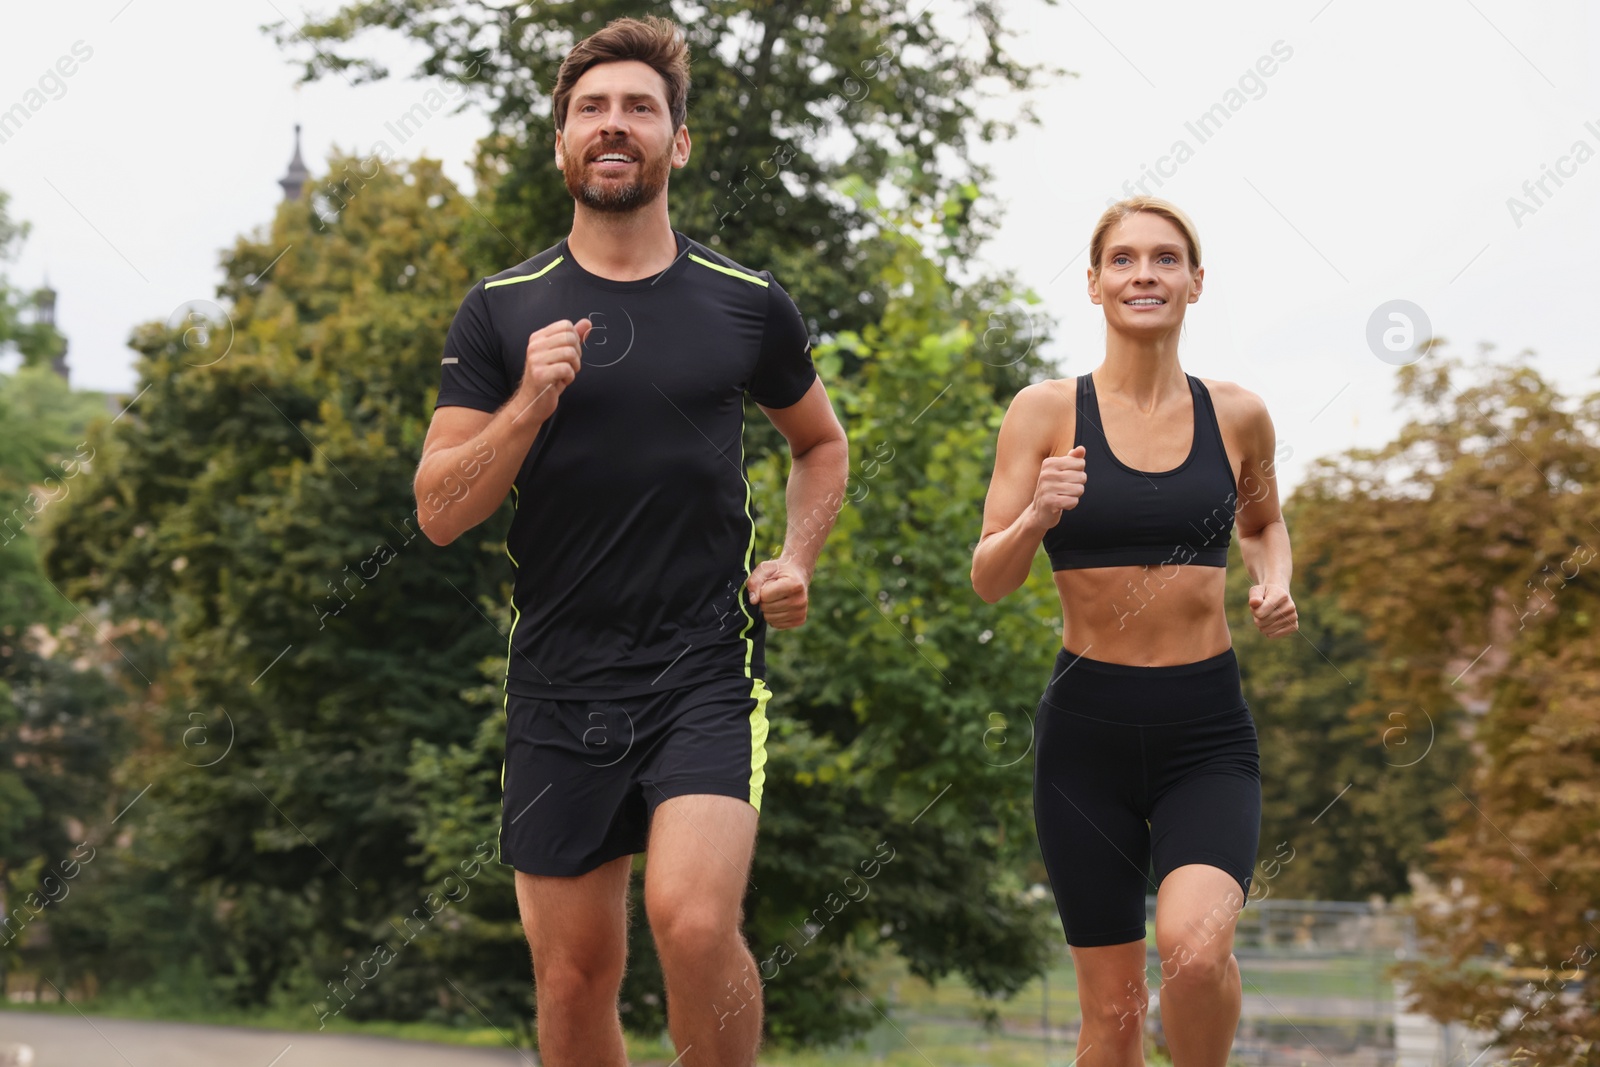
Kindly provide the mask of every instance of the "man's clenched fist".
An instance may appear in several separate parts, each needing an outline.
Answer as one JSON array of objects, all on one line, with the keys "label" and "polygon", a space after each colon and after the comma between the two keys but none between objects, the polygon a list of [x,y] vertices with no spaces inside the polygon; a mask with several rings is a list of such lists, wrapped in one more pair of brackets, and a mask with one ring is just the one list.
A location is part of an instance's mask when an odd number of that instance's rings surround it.
[{"label": "man's clenched fist", "polygon": [[517,422],[532,419],[541,423],[553,413],[562,392],[575,378],[581,366],[582,345],[592,326],[590,319],[584,318],[575,323],[569,320],[553,322],[530,335],[526,351],[524,373],[517,391]]},{"label": "man's clenched fist", "polygon": [[793,564],[782,558],[760,562],[752,571],[747,581],[751,604],[759,605],[768,624],[777,630],[797,627],[805,621],[808,605],[808,581]]}]

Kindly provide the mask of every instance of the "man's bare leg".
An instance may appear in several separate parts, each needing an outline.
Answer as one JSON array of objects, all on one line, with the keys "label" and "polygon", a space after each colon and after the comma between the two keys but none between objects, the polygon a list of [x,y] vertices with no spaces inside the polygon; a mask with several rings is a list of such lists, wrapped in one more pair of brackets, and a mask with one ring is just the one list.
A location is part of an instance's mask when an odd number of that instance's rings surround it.
[{"label": "man's bare leg", "polygon": [[652,820],[645,876],[646,908],[666,981],[669,1030],[685,1067],[751,1067],[761,1035],[762,1005],[759,971],[742,935],[742,905],[757,827],[757,811],[744,800],[718,795],[689,795],[669,799],[658,806]]},{"label": "man's bare leg", "polygon": [[577,877],[546,877],[517,872],[515,878],[520,913],[533,960],[539,1053],[545,1067],[627,1067],[617,1002],[626,960],[627,938],[626,899],[633,857],[623,856]]}]

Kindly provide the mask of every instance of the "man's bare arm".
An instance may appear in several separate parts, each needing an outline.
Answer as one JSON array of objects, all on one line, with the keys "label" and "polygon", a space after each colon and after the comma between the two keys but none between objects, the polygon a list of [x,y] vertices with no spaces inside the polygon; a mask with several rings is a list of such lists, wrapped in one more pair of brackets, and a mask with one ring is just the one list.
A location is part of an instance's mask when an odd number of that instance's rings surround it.
[{"label": "man's bare arm", "polygon": [[784,409],[761,408],[788,442],[793,463],[786,487],[786,534],[781,556],[794,564],[810,582],[821,548],[842,506],[849,465],[847,437],[831,406],[820,378],[796,404]]},{"label": "man's bare arm", "polygon": [[788,442],[793,462],[786,488],[787,520],[785,543],[777,559],[763,561],[753,569],[746,583],[752,603],[759,604],[767,623],[775,629],[789,629],[804,623],[809,606],[809,588],[820,551],[843,503],[849,463],[847,438],[829,402],[823,383],[818,378],[799,402],[782,409],[761,408]]},{"label": "man's bare arm", "polygon": [[540,428],[554,412],[561,393],[575,377],[581,364],[581,347],[590,325],[586,318],[575,324],[563,319],[530,335],[524,373],[513,396],[493,414],[462,406],[438,407],[430,424],[414,484],[420,526],[433,544],[446,545],[493,514],[510,490]]}]

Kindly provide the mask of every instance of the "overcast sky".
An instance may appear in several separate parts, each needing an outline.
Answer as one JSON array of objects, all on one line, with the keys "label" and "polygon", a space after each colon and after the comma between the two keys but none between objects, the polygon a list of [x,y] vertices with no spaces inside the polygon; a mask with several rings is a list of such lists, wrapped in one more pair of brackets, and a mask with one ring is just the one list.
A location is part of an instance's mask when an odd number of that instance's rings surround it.
[{"label": "overcast sky", "polygon": [[[1190,309],[1181,359],[1189,373],[1238,381],[1264,397],[1291,455],[1280,471],[1286,488],[1300,479],[1310,458],[1393,436],[1393,368],[1367,341],[1373,312],[1394,300],[1410,301],[1464,355],[1486,341],[1509,354],[1532,348],[1539,368],[1572,394],[1599,389],[1600,351],[1582,323],[1600,295],[1600,260],[1591,247],[1600,230],[1600,19],[1582,2],[1307,0],[1210,4],[1016,0],[1008,6],[1016,54],[1076,71],[1035,95],[1042,125],[987,151],[1006,222],[982,262],[1020,275],[1056,322],[1053,355],[1066,375],[1089,371],[1103,354],[1103,317],[1084,295],[1085,245],[1097,213],[1131,181],[1180,204],[1198,223],[1207,271],[1206,294]],[[271,219],[298,120],[314,173],[335,147],[367,153],[383,138],[403,156],[431,155],[465,188],[473,143],[488,127],[481,115],[437,113],[402,147],[383,127],[420,101],[427,86],[401,78],[354,89],[337,77],[296,88],[295,69],[259,26],[336,6],[271,0],[81,0],[69,5],[10,5],[0,40],[0,112],[20,103],[31,113],[0,145],[0,187],[12,194],[11,215],[34,226],[20,261],[8,267],[14,285],[33,286],[49,271],[78,386],[129,391],[134,379],[129,329],[216,292],[219,250]],[[411,52],[389,45],[391,71],[409,73]],[[955,29],[946,0],[934,0],[930,16]],[[49,85],[48,71],[73,71]]]}]

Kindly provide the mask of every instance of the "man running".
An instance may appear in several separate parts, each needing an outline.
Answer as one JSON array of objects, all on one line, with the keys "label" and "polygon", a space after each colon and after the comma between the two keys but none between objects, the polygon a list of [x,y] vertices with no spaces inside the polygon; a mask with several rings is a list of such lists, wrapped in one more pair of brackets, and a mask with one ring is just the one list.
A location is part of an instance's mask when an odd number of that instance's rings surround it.
[{"label": "man running", "polygon": [[[662,19],[617,19],[569,51],[554,85],[555,161],[576,204],[571,234],[557,245],[472,287],[460,306],[444,347],[441,387],[415,484],[425,534],[442,546],[492,515],[510,490],[516,510],[506,547],[514,571],[514,621],[508,643],[501,860],[514,867],[519,908],[533,958],[540,1053],[549,1066],[626,1064],[617,1000],[626,957],[626,901],[633,854],[646,851],[645,906],[664,972],[670,1032],[685,1065],[752,1065],[762,1026],[759,992],[736,1013],[725,1010],[729,989],[759,990],[758,971],[741,934],[741,909],[765,776],[764,629],[800,626],[819,548],[844,497],[847,441],[811,361],[807,326],[770,273],[750,270],[671,229],[666,193],[670,171],[688,163],[688,53],[681,28]],[[747,392],[786,439],[794,461],[787,491],[788,527],[783,554],[751,568],[755,534],[742,459],[743,397]]]}]

